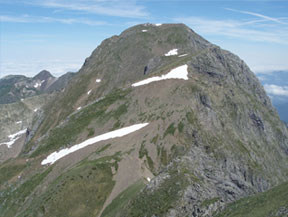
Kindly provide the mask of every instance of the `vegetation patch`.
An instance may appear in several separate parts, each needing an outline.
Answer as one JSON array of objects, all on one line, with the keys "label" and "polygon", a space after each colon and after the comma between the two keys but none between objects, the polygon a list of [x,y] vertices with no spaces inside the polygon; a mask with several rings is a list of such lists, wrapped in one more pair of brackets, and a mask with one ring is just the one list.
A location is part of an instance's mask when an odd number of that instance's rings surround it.
[{"label": "vegetation patch", "polygon": [[181,134],[182,133],[184,128],[184,124],[181,122],[179,122],[178,125],[178,130]]},{"label": "vegetation patch", "polygon": [[88,135],[86,136],[90,137],[93,136],[95,132],[93,128],[89,128],[87,129],[88,131]]},{"label": "vegetation patch", "polygon": [[170,153],[171,157],[169,158],[173,159],[179,156],[181,156],[185,154],[186,148],[182,145],[178,145],[175,144],[171,147],[170,151],[171,149],[171,155]]},{"label": "vegetation patch", "polygon": [[124,206],[128,204],[128,202],[136,197],[136,196],[145,185],[142,180],[137,181],[137,182],[130,186],[122,192],[106,207],[101,216],[102,217],[108,217],[117,216],[117,215],[121,209],[122,210]]},{"label": "vegetation patch", "polygon": [[196,116],[192,110],[191,112],[187,112],[186,114],[186,118],[189,123],[192,124],[196,124],[198,121]]},{"label": "vegetation patch", "polygon": [[97,153],[101,153],[102,152],[109,148],[111,145],[111,143],[107,144],[101,148],[99,148],[101,149],[97,151]]},{"label": "vegetation patch", "polygon": [[150,156],[149,157],[148,151],[145,147],[145,142],[147,141],[143,140],[145,141],[142,141],[139,152],[139,158],[142,159],[145,155],[146,157],[145,163],[149,164],[148,165],[148,168],[152,171],[154,171],[154,163]]},{"label": "vegetation patch", "polygon": [[155,144],[155,146],[157,142],[159,137],[159,134],[156,135],[156,136],[151,139],[151,143]]},{"label": "vegetation patch", "polygon": [[168,157],[167,150],[162,146],[160,150],[160,154],[161,152],[160,156],[160,160],[162,165],[166,166],[168,163]]},{"label": "vegetation patch", "polygon": [[146,140],[142,141],[139,152],[139,158],[142,159],[146,154],[147,156],[148,152],[146,148],[145,147],[145,141]]},{"label": "vegetation patch", "polygon": [[121,123],[120,120],[117,120],[114,124],[112,129],[110,130],[115,130],[121,127]]},{"label": "vegetation patch", "polygon": [[154,163],[150,156],[148,154],[147,152],[146,157],[148,165],[148,168],[151,169],[149,170],[153,172],[154,170]]},{"label": "vegetation patch", "polygon": [[176,128],[174,127],[174,123],[171,123],[168,127],[164,133],[164,139],[168,134],[173,135],[174,135]]},{"label": "vegetation patch", "polygon": [[121,105],[115,110],[111,112],[113,114],[111,114],[114,118],[118,120],[123,114],[127,113],[128,109],[128,105],[127,104],[123,104]]}]

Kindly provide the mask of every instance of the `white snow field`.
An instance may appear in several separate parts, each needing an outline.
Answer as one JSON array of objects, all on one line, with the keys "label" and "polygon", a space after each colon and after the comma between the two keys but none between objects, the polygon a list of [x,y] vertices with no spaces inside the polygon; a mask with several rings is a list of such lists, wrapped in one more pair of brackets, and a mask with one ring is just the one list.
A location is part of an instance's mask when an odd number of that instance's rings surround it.
[{"label": "white snow field", "polygon": [[99,83],[101,82],[101,79],[95,79],[97,80],[94,82]]},{"label": "white snow field", "polygon": [[88,96],[90,94],[92,90],[90,89],[87,93]]},{"label": "white snow field", "polygon": [[142,32],[147,32],[147,30],[145,29],[143,29]]},{"label": "white snow field", "polygon": [[25,130],[22,130],[14,134],[9,135],[8,137],[10,141],[8,142],[0,143],[0,145],[2,145],[6,144],[8,148],[12,148],[11,147],[14,143],[22,134],[26,133],[26,130],[28,129],[23,129]]},{"label": "white snow field", "polygon": [[54,152],[41,162],[41,165],[52,164],[56,162],[58,160],[69,154],[79,150],[93,144],[98,142],[101,141],[124,136],[136,131],[148,125],[150,123],[140,123],[142,124],[137,124],[127,127],[126,127],[116,130],[91,138],[73,146],[72,147],[63,149],[58,152]]},{"label": "white snow field", "polygon": [[187,68],[188,70],[188,65],[186,64],[184,65],[183,65],[171,70],[170,72],[164,75],[152,77],[132,84],[133,87],[149,84],[149,83],[162,80],[171,79],[179,79],[188,80],[188,73]]},{"label": "white snow field", "polygon": [[167,54],[166,52],[165,56],[169,56],[178,55],[178,49],[174,49],[170,50]]}]

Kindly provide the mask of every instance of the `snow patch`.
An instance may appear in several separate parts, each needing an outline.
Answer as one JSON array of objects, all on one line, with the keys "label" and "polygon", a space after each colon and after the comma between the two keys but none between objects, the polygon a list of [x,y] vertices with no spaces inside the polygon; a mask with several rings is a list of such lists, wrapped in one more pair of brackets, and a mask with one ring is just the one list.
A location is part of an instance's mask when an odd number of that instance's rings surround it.
[{"label": "snow patch", "polygon": [[146,23],[142,25],[147,26],[152,26],[150,25],[155,26],[161,26],[163,24],[161,23],[154,24],[152,23]]},{"label": "snow patch", "polygon": [[150,181],[152,180],[148,177],[146,178],[149,183]]},{"label": "snow patch", "polygon": [[69,154],[84,148],[88,146],[98,142],[101,141],[124,136],[136,131],[148,125],[150,123],[140,123],[142,124],[138,124],[112,131],[89,139],[79,144],[72,146],[73,147],[63,149],[58,152],[54,152],[41,162],[41,165],[49,164],[53,164],[54,163],[58,160]]},{"label": "snow patch", "polygon": [[170,56],[179,54],[178,53],[178,49],[173,49],[169,51],[169,52],[164,55],[166,56]]},{"label": "snow patch", "polygon": [[21,121],[17,121],[16,124],[21,124],[23,122]]},{"label": "snow patch", "polygon": [[183,57],[189,55],[187,54],[183,54],[181,55],[177,56],[179,57]]},{"label": "snow patch", "polygon": [[147,32],[147,30],[145,29],[143,30],[141,31],[143,32]]},{"label": "snow patch", "polygon": [[10,141],[8,142],[0,143],[0,145],[2,145],[6,144],[9,149],[14,143],[22,134],[26,133],[27,129],[23,129],[25,130],[22,130],[14,134],[9,135],[8,137]]},{"label": "snow patch", "polygon": [[94,82],[99,83],[101,82],[101,79],[95,79],[97,80]]},{"label": "snow patch", "polygon": [[79,110],[82,108],[82,107],[81,106],[76,109]]},{"label": "snow patch", "polygon": [[86,93],[89,95],[90,94],[92,90],[90,90]]},{"label": "snow patch", "polygon": [[36,108],[32,111],[37,112],[38,110],[38,108]]},{"label": "snow patch", "polygon": [[38,81],[35,85],[34,83],[34,88],[36,88],[40,87],[42,83],[38,83]]},{"label": "snow patch", "polygon": [[18,131],[17,133],[12,134],[8,136],[11,140],[12,139],[21,135],[25,133],[26,133],[27,129],[23,129],[25,130]]},{"label": "snow patch", "polygon": [[171,70],[170,72],[164,75],[152,77],[133,84],[131,85],[134,87],[143,85],[148,84],[152,82],[169,79],[179,79],[188,80],[188,73],[187,68],[188,70],[188,65],[186,64],[184,65],[183,65]]}]

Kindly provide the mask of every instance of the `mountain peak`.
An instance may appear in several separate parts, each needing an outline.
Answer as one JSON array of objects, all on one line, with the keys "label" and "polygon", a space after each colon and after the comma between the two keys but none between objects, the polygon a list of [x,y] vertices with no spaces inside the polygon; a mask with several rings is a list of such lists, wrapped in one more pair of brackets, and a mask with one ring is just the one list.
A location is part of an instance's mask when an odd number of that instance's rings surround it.
[{"label": "mountain peak", "polygon": [[49,78],[54,78],[54,77],[50,72],[46,70],[41,70],[43,71],[40,71],[37,75],[33,77],[33,79],[46,80]]},{"label": "mountain peak", "polygon": [[[122,216],[212,216],[230,203],[251,194],[267,190],[271,187],[288,180],[288,131],[279,118],[263,88],[249,67],[237,56],[209,42],[183,24],[143,24],[129,28],[117,36],[104,40],[85,62],[79,72],[65,85],[58,79],[52,86],[66,87],[49,101],[31,123],[26,143],[22,142],[21,153],[18,159],[5,163],[1,169],[11,171],[12,175],[4,180],[5,193],[1,193],[7,201],[0,208],[2,216],[64,216],[68,209],[72,212],[77,211],[77,216]],[[31,82],[37,90],[42,91],[42,79]],[[15,172],[14,164],[24,161],[25,165]],[[53,163],[57,166],[40,166],[40,160]],[[35,77],[50,76],[49,72],[42,71]],[[10,139],[14,134],[6,135]],[[26,166],[27,160],[31,166]]]}]

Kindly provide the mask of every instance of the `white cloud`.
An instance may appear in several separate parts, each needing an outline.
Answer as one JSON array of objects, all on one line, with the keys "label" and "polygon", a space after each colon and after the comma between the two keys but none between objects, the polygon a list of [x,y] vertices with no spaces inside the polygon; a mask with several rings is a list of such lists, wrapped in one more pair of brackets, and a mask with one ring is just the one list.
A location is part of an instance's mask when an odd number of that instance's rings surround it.
[{"label": "white cloud", "polygon": [[49,8],[62,9],[62,10],[77,11],[88,13],[103,15],[120,17],[139,18],[148,17],[148,13],[146,12],[144,7],[136,4],[136,1],[130,0],[125,1],[113,0],[93,0],[54,0],[43,0],[39,1],[37,0],[33,0],[29,2],[31,4]]},{"label": "white cloud", "polygon": [[280,86],[271,84],[269,85],[270,84],[265,84],[264,87],[266,91],[269,95],[284,96],[288,97],[288,86]]},{"label": "white cloud", "polygon": [[14,75],[18,74],[21,75],[25,75],[29,77],[31,77],[35,75],[44,69],[50,71],[53,75],[58,76],[59,76],[69,71],[75,72],[79,70],[83,63],[81,60],[65,60],[49,59],[47,60],[27,60],[19,61],[21,60],[15,61],[5,61],[1,62],[0,73],[0,78],[1,78],[7,75]]},{"label": "white cloud", "polygon": [[257,76],[260,81],[262,81],[262,82],[267,80],[267,78],[263,76]]},{"label": "white cloud", "polygon": [[235,20],[227,19],[219,20],[197,17],[184,17],[180,18],[175,18],[174,21],[186,23],[188,25],[193,29],[200,34],[216,36],[224,36],[252,41],[265,42],[276,43],[288,45],[288,29],[285,25],[281,25],[277,24],[272,26],[263,24],[264,20],[253,20],[247,21]]},{"label": "white cloud", "polygon": [[0,21],[3,22],[25,23],[53,23],[72,24],[77,24],[96,25],[108,25],[107,22],[101,21],[97,21],[89,19],[77,18],[78,19],[70,18],[55,18],[51,17],[35,16],[26,15],[18,16],[9,16],[1,15],[0,17]]},{"label": "white cloud", "polygon": [[226,10],[230,10],[231,11],[240,13],[245,14],[251,15],[257,17],[261,18],[268,21],[271,21],[282,24],[288,24],[282,21],[283,19],[284,18],[280,19],[272,17],[257,13],[253,12],[247,11],[238,10],[229,8],[225,8]]},{"label": "white cloud", "polygon": [[283,65],[279,64],[268,64],[262,63],[264,64],[260,65],[251,66],[252,71],[256,73],[255,74],[259,75],[260,74],[272,74],[276,71],[288,71],[288,64],[281,64]]}]

